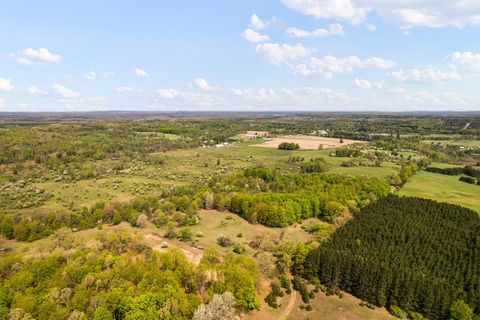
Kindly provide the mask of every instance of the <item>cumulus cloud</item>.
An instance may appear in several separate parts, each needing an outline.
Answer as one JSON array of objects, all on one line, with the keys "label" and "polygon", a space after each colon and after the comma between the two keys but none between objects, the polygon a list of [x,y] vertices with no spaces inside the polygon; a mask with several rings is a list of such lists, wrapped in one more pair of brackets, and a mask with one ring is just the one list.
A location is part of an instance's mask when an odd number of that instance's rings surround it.
[{"label": "cumulus cloud", "polygon": [[384,83],[383,81],[377,82],[371,82],[365,79],[363,79],[355,78],[355,84],[357,88],[366,89],[370,89],[374,88],[377,89],[381,89],[384,87]]},{"label": "cumulus cloud", "polygon": [[331,79],[335,74],[348,73],[352,73],[356,68],[365,69],[389,69],[396,65],[394,61],[376,57],[373,57],[362,60],[356,56],[350,56],[346,58],[338,58],[332,55],[328,55],[322,58],[312,57],[306,62],[292,67],[293,73],[298,76],[309,77],[320,77],[326,79]]},{"label": "cumulus cloud", "polygon": [[431,83],[449,81],[462,80],[461,76],[455,71],[448,72],[444,72],[440,70],[437,70],[431,67],[428,67],[424,69],[419,69],[413,68],[405,71],[402,69],[390,73],[390,76],[397,81],[404,82],[427,83]]},{"label": "cumulus cloud", "polygon": [[332,24],[326,29],[322,28],[316,29],[312,31],[308,31],[292,27],[286,29],[285,31],[287,35],[291,37],[304,38],[314,38],[331,36],[336,35],[342,35],[343,33],[343,29],[342,25],[338,24]]},{"label": "cumulus cloud", "polygon": [[368,12],[374,11],[388,21],[394,23],[403,28],[411,28],[419,26],[437,28],[450,26],[460,28],[467,26],[480,26],[480,2],[471,0],[463,1],[442,1],[420,0],[411,1],[399,0],[286,0],[281,0],[287,7],[300,12],[306,15],[310,15],[320,19],[329,19],[331,18],[349,21],[353,24],[357,24],[365,20]]},{"label": "cumulus cloud", "polygon": [[247,28],[242,32],[242,36],[248,41],[252,43],[257,43],[264,42],[269,40],[269,36],[267,35],[262,35],[254,30]]},{"label": "cumulus cloud", "polygon": [[55,83],[55,84],[52,85],[52,90],[53,88],[54,93],[63,98],[68,99],[76,98],[80,96],[80,94],[76,92],[66,88],[64,86]]},{"label": "cumulus cloud", "polygon": [[9,54],[17,63],[28,66],[33,65],[44,65],[58,63],[61,61],[61,56],[57,54],[53,54],[46,48],[42,48],[36,49],[29,48],[25,49],[16,53]]},{"label": "cumulus cloud", "polygon": [[149,77],[149,75],[145,70],[138,68],[137,67],[134,71],[135,76],[140,78],[144,78]]},{"label": "cumulus cloud", "polygon": [[198,78],[193,81],[193,85],[199,89],[203,91],[211,91],[215,89],[217,87],[209,85],[207,81],[205,79],[201,78]]},{"label": "cumulus cloud", "polygon": [[10,92],[14,90],[15,88],[16,87],[12,84],[11,79],[8,79],[0,77],[0,91],[5,92]]},{"label": "cumulus cloud", "polygon": [[26,88],[26,92],[30,95],[39,96],[44,96],[48,95],[48,91],[41,89],[36,86],[31,86]]},{"label": "cumulus cloud", "polygon": [[172,106],[188,106],[189,109],[193,106],[206,107],[214,107],[216,103],[219,105],[221,100],[213,98],[210,94],[202,92],[201,93],[193,92],[184,92],[171,88],[156,89],[155,91],[160,99],[169,100]]},{"label": "cumulus cloud", "polygon": [[174,89],[157,89],[156,92],[160,97],[167,99],[175,99],[175,98],[180,96],[180,92]]},{"label": "cumulus cloud", "polygon": [[288,7],[294,10],[299,11],[306,15],[310,15],[322,19],[338,18],[349,21],[353,24],[357,24],[364,20],[368,9],[357,7],[352,0],[281,0]]},{"label": "cumulus cloud", "polygon": [[253,13],[250,19],[250,25],[256,30],[261,30],[266,28],[268,24],[262,20],[254,13]]},{"label": "cumulus cloud", "polygon": [[267,43],[257,45],[256,49],[256,53],[264,57],[271,63],[275,65],[279,65],[285,61],[292,61],[301,59],[306,57],[310,54],[309,50],[302,45],[301,44],[297,44],[293,46],[288,44]]},{"label": "cumulus cloud", "polygon": [[476,53],[468,52],[455,52],[447,58],[452,67],[459,70],[470,73],[480,73],[480,54]]}]

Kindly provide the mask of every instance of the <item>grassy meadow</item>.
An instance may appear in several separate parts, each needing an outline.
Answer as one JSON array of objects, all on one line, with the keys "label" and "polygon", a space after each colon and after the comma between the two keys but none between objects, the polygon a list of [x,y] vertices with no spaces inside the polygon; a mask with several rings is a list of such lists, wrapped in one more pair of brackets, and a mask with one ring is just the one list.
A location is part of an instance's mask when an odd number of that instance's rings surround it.
[{"label": "grassy meadow", "polygon": [[402,188],[398,193],[399,195],[406,196],[419,197],[431,199],[438,201],[461,205],[467,207],[480,213],[480,186],[476,185],[472,185],[458,180],[458,176],[451,176],[421,171],[412,177]]}]

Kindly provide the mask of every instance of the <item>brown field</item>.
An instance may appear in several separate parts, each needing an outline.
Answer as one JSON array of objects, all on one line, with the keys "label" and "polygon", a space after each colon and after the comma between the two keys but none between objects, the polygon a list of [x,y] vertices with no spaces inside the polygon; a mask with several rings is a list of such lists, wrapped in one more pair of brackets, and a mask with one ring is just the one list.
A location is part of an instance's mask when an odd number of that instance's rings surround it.
[{"label": "brown field", "polygon": [[262,143],[255,146],[261,147],[272,148],[278,148],[278,145],[283,142],[287,142],[296,143],[300,146],[300,149],[309,150],[318,150],[320,145],[323,145],[323,148],[336,148],[342,146],[354,144],[359,143],[365,143],[364,141],[345,139],[343,139],[343,143],[340,143],[340,139],[324,137],[312,136],[297,135],[295,136],[281,136],[274,138],[269,139]]}]

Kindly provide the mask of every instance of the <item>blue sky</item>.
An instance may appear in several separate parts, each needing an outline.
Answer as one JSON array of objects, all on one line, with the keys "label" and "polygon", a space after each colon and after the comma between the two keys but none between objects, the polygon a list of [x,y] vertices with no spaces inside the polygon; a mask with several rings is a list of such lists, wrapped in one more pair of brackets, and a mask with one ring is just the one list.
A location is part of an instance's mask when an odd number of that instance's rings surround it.
[{"label": "blue sky", "polygon": [[265,111],[269,110],[308,111],[333,111],[480,110],[480,1],[402,0],[186,0],[166,1],[127,0],[37,1],[3,1],[0,13],[0,111],[177,110],[211,111],[220,110]]}]

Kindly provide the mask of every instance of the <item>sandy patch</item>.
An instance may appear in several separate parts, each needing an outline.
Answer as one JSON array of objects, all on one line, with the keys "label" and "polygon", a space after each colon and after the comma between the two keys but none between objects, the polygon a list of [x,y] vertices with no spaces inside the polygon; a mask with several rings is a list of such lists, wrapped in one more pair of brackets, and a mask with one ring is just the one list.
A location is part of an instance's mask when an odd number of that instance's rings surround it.
[{"label": "sandy patch", "polygon": [[323,148],[333,148],[360,143],[366,143],[363,141],[347,139],[343,139],[343,143],[340,143],[340,139],[336,138],[323,137],[313,136],[306,136],[299,135],[295,136],[282,136],[274,138],[269,139],[262,143],[255,146],[261,147],[272,148],[278,148],[278,145],[284,142],[297,143],[300,147],[300,149],[309,150],[318,150],[320,145],[323,145]]},{"label": "sandy patch", "polygon": [[[196,265],[200,264],[200,261],[203,256],[203,250],[193,247],[174,239],[170,239],[164,238],[157,234],[150,233],[150,234],[145,235],[145,238],[151,246],[153,250],[160,252],[167,252],[171,248],[178,248],[184,253],[188,260]],[[168,242],[168,248],[162,248],[162,242]]]}]

